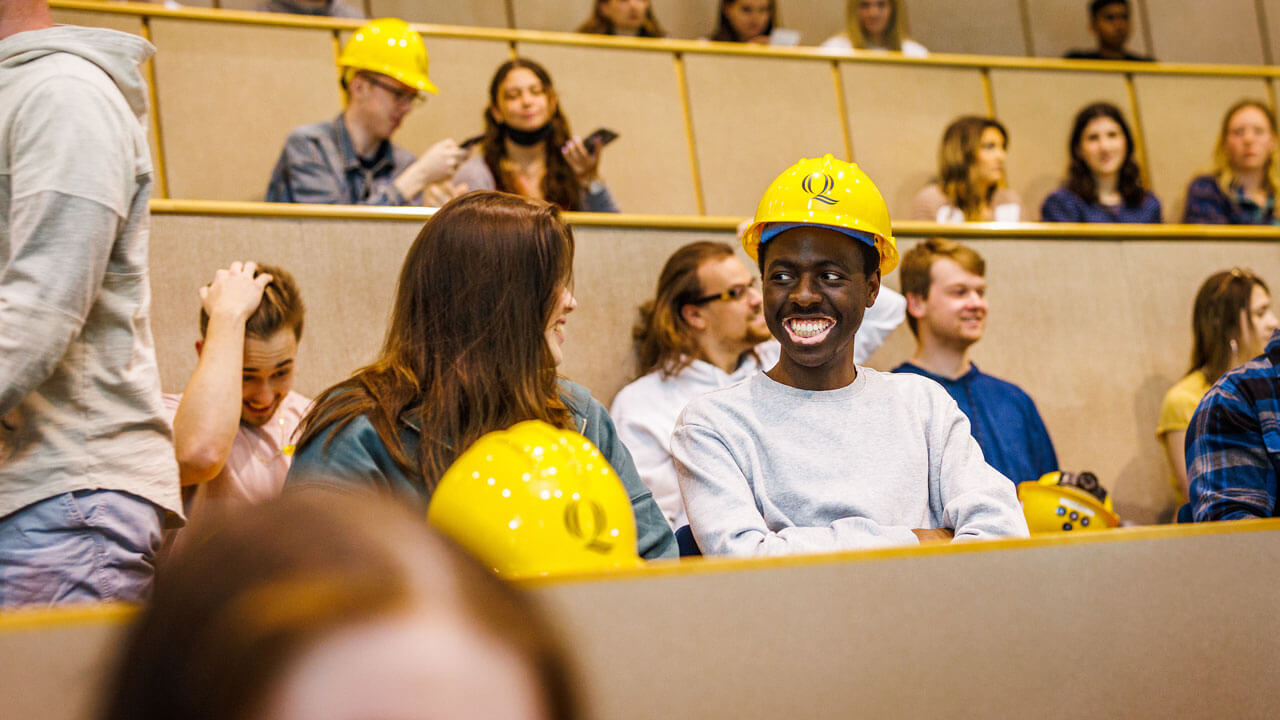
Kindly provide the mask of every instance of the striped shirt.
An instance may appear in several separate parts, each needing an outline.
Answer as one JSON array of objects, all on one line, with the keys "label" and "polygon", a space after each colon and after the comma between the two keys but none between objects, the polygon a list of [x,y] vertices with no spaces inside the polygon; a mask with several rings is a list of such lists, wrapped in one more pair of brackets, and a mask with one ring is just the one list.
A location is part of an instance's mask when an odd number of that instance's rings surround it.
[{"label": "striped shirt", "polygon": [[1280,480],[1280,329],[1273,334],[1263,355],[1225,374],[1204,397],[1193,416],[1186,440],[1186,454],[1193,517],[1196,522],[1277,516],[1277,485]]}]

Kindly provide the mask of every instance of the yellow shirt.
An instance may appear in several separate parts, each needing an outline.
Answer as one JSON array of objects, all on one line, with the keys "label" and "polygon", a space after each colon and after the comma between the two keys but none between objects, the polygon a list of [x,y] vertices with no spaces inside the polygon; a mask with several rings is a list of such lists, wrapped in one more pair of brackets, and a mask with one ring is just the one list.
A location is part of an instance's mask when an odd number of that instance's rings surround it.
[{"label": "yellow shirt", "polygon": [[[1167,392],[1163,400],[1157,428],[1157,437],[1162,440],[1166,433],[1186,430],[1201,399],[1210,389],[1211,385],[1200,370],[1195,370],[1184,377]],[[1187,499],[1179,481],[1174,473],[1170,473],[1169,478],[1176,494],[1183,502]]]}]

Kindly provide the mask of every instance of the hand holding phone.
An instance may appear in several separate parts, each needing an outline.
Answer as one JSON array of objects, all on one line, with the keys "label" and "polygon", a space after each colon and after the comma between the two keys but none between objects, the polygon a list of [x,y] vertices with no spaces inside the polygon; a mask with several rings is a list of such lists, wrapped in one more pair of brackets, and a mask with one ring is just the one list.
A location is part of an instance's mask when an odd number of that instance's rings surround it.
[{"label": "hand holding phone", "polygon": [[583,142],[587,149],[593,153],[597,152],[606,145],[620,137],[618,133],[609,129],[603,127],[596,130],[586,137]]}]

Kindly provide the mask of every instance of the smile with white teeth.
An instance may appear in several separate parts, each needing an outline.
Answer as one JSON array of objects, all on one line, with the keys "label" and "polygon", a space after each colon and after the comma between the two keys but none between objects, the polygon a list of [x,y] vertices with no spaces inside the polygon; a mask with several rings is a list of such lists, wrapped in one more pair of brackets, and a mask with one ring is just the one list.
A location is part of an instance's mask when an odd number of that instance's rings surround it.
[{"label": "smile with white teeth", "polygon": [[821,342],[835,325],[835,320],[826,316],[815,317],[787,318],[784,322],[784,327],[787,331],[791,341],[797,344],[815,344]]}]

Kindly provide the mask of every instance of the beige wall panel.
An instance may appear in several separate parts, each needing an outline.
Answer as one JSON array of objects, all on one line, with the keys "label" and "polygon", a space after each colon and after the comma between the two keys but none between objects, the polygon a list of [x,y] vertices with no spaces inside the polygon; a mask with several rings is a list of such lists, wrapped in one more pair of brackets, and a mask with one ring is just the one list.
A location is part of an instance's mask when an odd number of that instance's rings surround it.
[{"label": "beige wall panel", "polygon": [[[224,9],[245,11],[243,10],[256,11],[266,0],[218,0],[220,8]],[[358,0],[344,0],[349,5],[358,9],[363,9],[363,3]]]},{"label": "beige wall panel", "polygon": [[1262,13],[1265,15],[1264,36],[1270,39],[1269,48],[1270,53],[1269,60],[1273,65],[1280,61],[1280,0],[1261,0]]},{"label": "beige wall panel", "polygon": [[468,0],[464,2],[455,2],[443,0],[370,0],[371,17],[397,17],[413,22],[453,25],[504,28],[508,26],[505,0]]},{"label": "beige wall panel", "polygon": [[573,132],[582,137],[603,126],[621,135],[601,153],[601,173],[620,207],[626,212],[653,214],[697,215],[698,211],[681,97],[674,61],[670,53],[523,43],[516,47],[520,54],[542,63],[551,74]]},{"label": "beige wall panel", "polygon": [[1247,97],[1266,98],[1266,83],[1261,79],[1138,74],[1133,78],[1141,117],[1153,190],[1162,201],[1166,221],[1177,222],[1181,220],[1185,202],[1186,187],[1193,177],[1209,170],[1223,114],[1237,100]]},{"label": "beige wall panel", "polygon": [[162,215],[154,215],[151,242],[151,275],[154,298],[153,323],[163,390],[180,393],[196,364],[193,343],[199,336],[199,287],[211,280],[215,271],[238,259],[276,264],[294,274],[307,309],[306,327],[299,350],[296,390],[311,397],[373,359],[381,345],[404,254],[422,225],[419,221],[387,222]]},{"label": "beige wall panel", "polygon": [[[1269,530],[1228,534],[1185,534],[1153,540],[1118,531],[1113,542],[1010,545],[1008,549],[866,558],[856,554],[808,562],[707,567],[702,571],[541,584],[533,588],[576,656],[588,717],[621,720],[668,717],[765,718],[794,717],[922,718],[956,706],[972,717],[1069,719],[1101,707],[1111,717],[1269,718],[1280,695],[1272,679],[1280,645],[1270,640],[1280,629],[1274,609],[1274,579],[1257,569],[1280,563],[1280,530]],[[1066,689],[1088,687],[1084,696]]]},{"label": "beige wall panel", "polygon": [[[54,720],[87,720],[100,716],[98,705],[102,687],[106,686],[118,649],[123,645],[125,628],[122,620],[104,615],[103,619],[77,620],[58,624],[33,622],[28,629],[0,628],[0,707],[4,708],[4,718]],[[11,613],[7,617],[0,614],[0,622],[17,619],[19,615]],[[86,612],[82,609],[68,609],[68,614]]]},{"label": "beige wall panel", "polygon": [[1226,63],[1256,65],[1264,62],[1262,37],[1254,0],[1215,0],[1211,3],[1200,0],[1146,0],[1154,54],[1161,62]]},{"label": "beige wall panel", "polygon": [[685,59],[696,146],[707,215],[748,215],[753,212],[762,192],[774,177],[802,157],[820,157],[827,152],[839,157],[846,156],[830,61],[689,54]]},{"label": "beige wall panel", "polygon": [[1017,0],[969,0],[965,2],[950,0],[909,0],[909,16],[910,36],[933,52],[1020,56],[1028,54]]},{"label": "beige wall panel", "polygon": [[[1069,49],[1092,49],[1097,47],[1096,39],[1089,29],[1090,16],[1087,3],[1080,0],[1025,0],[1030,16],[1031,38],[1035,55],[1041,57],[1062,57]],[[1141,4],[1147,0],[1130,0],[1130,25],[1131,33],[1128,47],[1131,52],[1141,55],[1149,55],[1143,30]]]},{"label": "beige wall panel", "polygon": [[331,32],[321,29],[261,26],[159,19],[151,22],[153,42],[161,49],[156,60],[156,81],[171,197],[187,199],[259,200],[264,197],[273,167],[289,131],[299,125],[331,119],[341,108]]},{"label": "beige wall panel", "polygon": [[994,70],[990,73],[996,116],[1010,132],[1010,144],[1007,159],[1007,172],[1011,187],[1020,194],[1023,204],[1023,220],[1039,221],[1041,204],[1045,198],[1065,181],[1069,157],[1067,146],[1076,112],[1094,101],[1107,101],[1119,107],[1132,127],[1134,115],[1123,75],[1111,73],[1075,73],[1044,71]]},{"label": "beige wall panel", "polygon": [[[425,40],[430,60],[430,77],[439,90],[438,94],[430,95],[426,103],[408,115],[393,138],[394,142],[417,155],[423,154],[434,143],[449,136],[458,142],[483,132],[483,113],[488,104],[488,86],[494,70],[503,62],[511,58],[510,46],[503,42],[426,36]],[[342,33],[344,43],[349,34]]]},{"label": "beige wall panel", "polygon": [[845,30],[845,3],[841,0],[776,0],[782,27],[801,32],[801,45],[817,46],[828,38]]},{"label": "beige wall panel", "polygon": [[88,27],[95,27],[112,29],[137,35],[142,35],[142,16],[116,13],[75,10],[56,8],[51,9],[53,20],[56,24],[76,25]]},{"label": "beige wall panel", "polygon": [[968,114],[987,115],[987,110],[980,72],[976,69],[950,68],[922,65],[844,63],[840,65],[855,159],[886,197],[892,218],[910,219],[915,195],[937,174],[938,145],[946,125],[957,116]]}]

